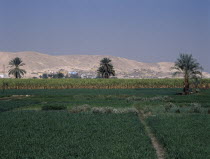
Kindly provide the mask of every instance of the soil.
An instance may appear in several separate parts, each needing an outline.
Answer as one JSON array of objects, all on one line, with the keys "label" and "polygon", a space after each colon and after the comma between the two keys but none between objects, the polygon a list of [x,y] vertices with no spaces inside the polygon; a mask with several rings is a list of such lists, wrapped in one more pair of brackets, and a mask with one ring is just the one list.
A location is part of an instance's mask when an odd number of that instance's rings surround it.
[{"label": "soil", "polygon": [[151,129],[149,127],[146,123],[144,119],[145,116],[144,115],[142,112],[139,112],[138,115],[141,122],[144,126],[145,128],[145,130],[147,134],[151,140],[153,146],[156,151],[156,152],[158,159],[165,159],[165,156],[166,152],[164,148],[160,143],[156,137],[155,137],[154,133],[152,133]]}]

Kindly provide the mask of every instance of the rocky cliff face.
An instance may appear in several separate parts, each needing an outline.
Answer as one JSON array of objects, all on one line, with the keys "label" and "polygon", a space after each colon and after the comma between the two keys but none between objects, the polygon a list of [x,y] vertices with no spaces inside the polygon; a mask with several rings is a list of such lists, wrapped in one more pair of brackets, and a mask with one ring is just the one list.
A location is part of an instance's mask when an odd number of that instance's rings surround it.
[{"label": "rocky cliff face", "polygon": [[[110,58],[114,67],[116,71],[116,76],[119,78],[172,78],[172,72],[171,67],[175,64],[170,62],[150,63],[145,63],[114,56],[92,55],[68,55],[56,56],[44,54],[36,52],[15,52],[17,53],[9,52],[0,52],[0,73],[6,72],[6,74],[9,69],[8,64],[10,60],[16,57],[20,57],[26,65],[25,64],[24,68],[27,72],[26,77],[30,77],[37,76],[39,72],[41,73],[45,72],[49,72],[51,71],[55,72],[61,69],[68,71],[76,71],[82,74],[89,74],[93,76],[96,75],[97,68],[99,67],[100,60],[105,57]],[[208,78],[210,78],[210,73],[203,73]]]}]

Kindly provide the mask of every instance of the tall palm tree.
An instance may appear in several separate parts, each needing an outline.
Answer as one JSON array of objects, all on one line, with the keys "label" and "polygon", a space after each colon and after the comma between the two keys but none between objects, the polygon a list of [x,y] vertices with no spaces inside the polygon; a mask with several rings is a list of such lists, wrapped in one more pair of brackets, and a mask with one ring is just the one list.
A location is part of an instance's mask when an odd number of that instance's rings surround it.
[{"label": "tall palm tree", "polygon": [[111,64],[111,60],[108,58],[103,58],[100,62],[100,66],[97,71],[98,71],[98,72],[101,76],[103,78],[108,78],[112,75],[115,76],[115,71],[113,65]]},{"label": "tall palm tree", "polygon": [[26,71],[25,70],[20,68],[20,67],[25,65],[21,59],[22,58],[17,57],[13,59],[9,62],[9,66],[12,68],[8,71],[9,75],[14,75],[15,78],[21,78],[25,73],[26,75]]},{"label": "tall palm tree", "polygon": [[202,76],[202,71],[203,69],[197,61],[197,60],[193,58],[191,54],[180,54],[180,56],[176,61],[174,67],[171,68],[176,69],[176,72],[174,72],[174,75],[181,74],[183,75],[184,79],[184,90],[183,88],[184,94],[189,94],[190,84],[190,79],[201,78]]}]

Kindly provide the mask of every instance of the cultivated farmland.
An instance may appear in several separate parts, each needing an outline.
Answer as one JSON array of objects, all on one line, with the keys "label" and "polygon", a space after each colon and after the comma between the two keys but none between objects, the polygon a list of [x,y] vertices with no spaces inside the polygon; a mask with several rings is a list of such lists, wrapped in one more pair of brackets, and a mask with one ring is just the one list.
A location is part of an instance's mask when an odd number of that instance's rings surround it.
[{"label": "cultivated farmland", "polygon": [[56,159],[61,158],[114,158],[118,159],[125,158],[134,158],[151,159],[155,158],[155,152],[147,135],[145,134],[143,125],[139,123],[138,117],[131,114],[76,114],[72,114],[65,112],[5,112],[0,117],[0,132],[2,137],[0,147],[0,158],[52,158]]},{"label": "cultivated farmland", "polygon": [[167,158],[170,159],[174,158],[183,159],[206,159],[210,157],[209,143],[210,139],[209,135],[210,129],[210,115],[192,114],[182,114],[184,115],[176,114],[177,115],[172,114],[168,114],[166,115],[160,115],[153,117],[152,116],[147,119],[148,124],[152,129],[152,130],[156,135],[160,141],[165,147],[167,152]]},{"label": "cultivated farmland", "polygon": [[[183,90],[179,88],[139,88],[137,89],[7,89],[0,94],[0,135],[1,139],[0,148],[0,158],[85,158],[141,158],[150,159],[157,158],[154,147],[147,133],[146,129],[150,129],[150,132],[158,139],[159,145],[164,146],[164,158],[171,158],[185,159],[196,158],[208,158],[210,152],[208,148],[209,138],[209,131],[210,89],[202,90],[198,93],[190,95],[176,95]],[[147,128],[139,119],[139,115],[147,125]]]},{"label": "cultivated farmland", "polygon": [[[6,83],[8,84],[7,89],[63,89],[81,88],[102,89],[125,89],[146,88],[182,88],[183,86],[183,79],[0,79],[0,87],[3,88],[5,82]],[[201,84],[200,87],[203,88],[210,88],[210,79],[203,79]]]}]

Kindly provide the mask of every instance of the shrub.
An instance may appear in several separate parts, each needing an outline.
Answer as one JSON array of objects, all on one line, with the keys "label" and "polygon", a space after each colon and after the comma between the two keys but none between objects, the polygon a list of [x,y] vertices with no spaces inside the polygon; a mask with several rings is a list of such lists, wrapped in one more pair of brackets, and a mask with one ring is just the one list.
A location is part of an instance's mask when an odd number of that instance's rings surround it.
[{"label": "shrub", "polygon": [[103,107],[99,108],[97,107],[93,107],[91,110],[92,113],[109,113],[122,114],[131,113],[138,114],[138,110],[135,108],[118,108],[118,109],[110,107]]},{"label": "shrub", "polygon": [[191,106],[190,112],[193,113],[201,113],[202,109],[200,104],[198,103],[191,103],[190,107]]},{"label": "shrub", "polygon": [[113,113],[113,108],[111,107],[105,107],[99,108],[97,107],[93,107],[91,110],[92,113]]},{"label": "shrub", "polygon": [[180,113],[180,108],[176,106],[172,107],[169,111],[171,113]]},{"label": "shrub", "polygon": [[171,103],[166,103],[168,104],[165,104],[164,108],[165,106],[165,112],[170,112],[168,111],[172,112],[176,112],[178,108],[175,104]]},{"label": "shrub", "polygon": [[87,104],[84,104],[84,105],[73,107],[70,111],[70,112],[75,113],[85,112],[90,111],[91,107]]},{"label": "shrub", "polygon": [[65,110],[68,108],[66,106],[62,105],[44,105],[43,107],[42,105],[42,110]]},{"label": "shrub", "polygon": [[117,108],[119,109],[113,109],[113,113],[119,114],[126,113],[131,113],[138,114],[138,110],[135,108],[119,108],[121,109]]},{"label": "shrub", "polygon": [[127,102],[128,102],[132,101],[130,102],[135,101],[169,101],[171,98],[168,96],[158,96],[152,97],[148,98],[150,97],[146,98],[148,97],[142,97],[132,96],[127,98],[126,97]]}]

